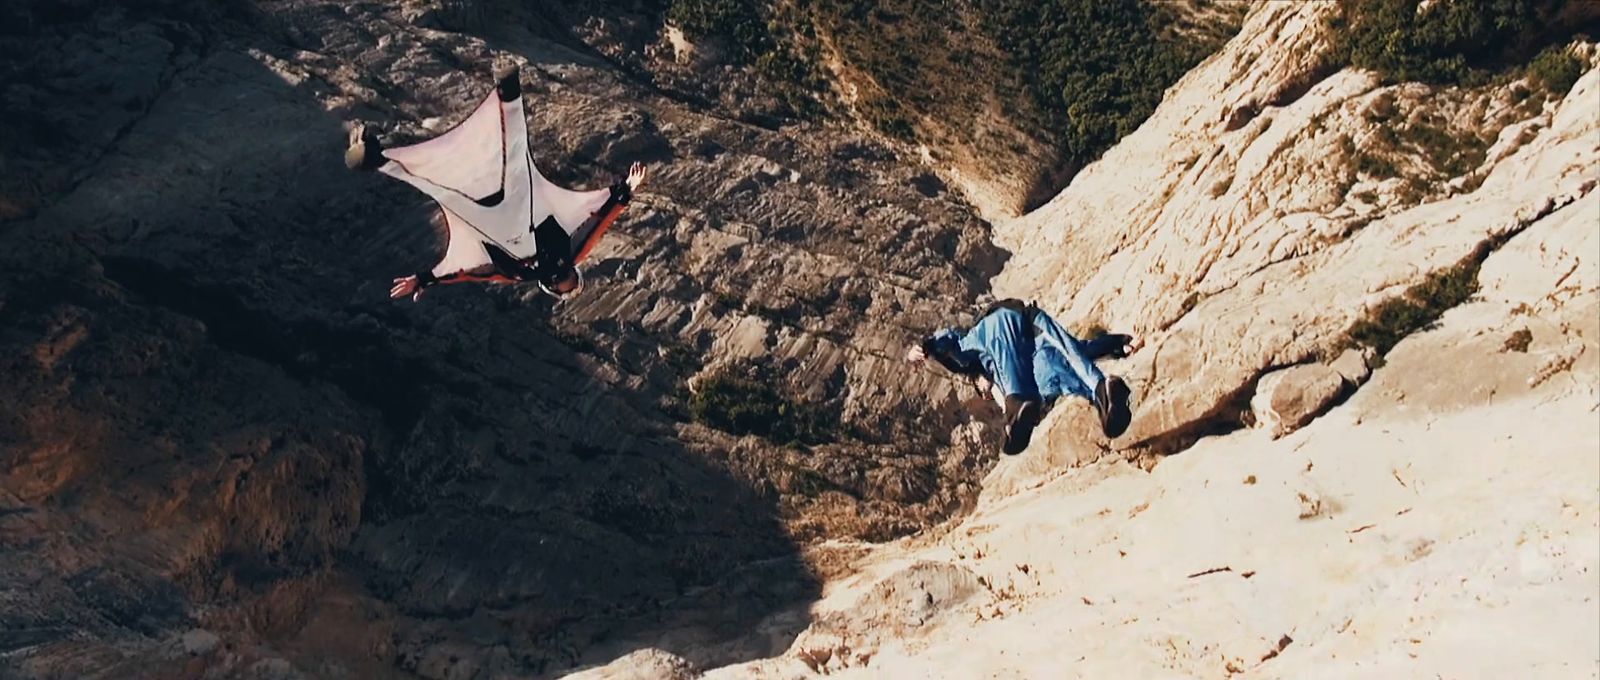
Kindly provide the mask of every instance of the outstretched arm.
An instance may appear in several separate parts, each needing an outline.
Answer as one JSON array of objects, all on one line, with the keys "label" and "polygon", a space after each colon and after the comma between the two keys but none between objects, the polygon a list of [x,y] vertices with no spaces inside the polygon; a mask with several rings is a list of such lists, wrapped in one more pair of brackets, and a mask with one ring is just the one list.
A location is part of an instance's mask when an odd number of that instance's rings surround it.
[{"label": "outstretched arm", "polygon": [[399,299],[410,295],[413,301],[418,301],[426,289],[435,285],[476,282],[514,283],[514,280],[492,271],[484,272],[469,270],[436,277],[431,272],[423,271],[411,276],[396,278],[390,292],[391,299]]},{"label": "outstretched arm", "polygon": [[955,329],[943,329],[920,341],[920,343],[909,348],[906,357],[907,361],[914,364],[919,364],[930,358],[951,372],[968,377],[976,377],[984,375],[981,363],[960,348],[960,333]]},{"label": "outstretched arm", "polygon": [[1138,337],[1127,334],[1104,334],[1083,343],[1085,353],[1092,359],[1098,359],[1106,357],[1121,359],[1128,357],[1143,346],[1143,341]]},{"label": "outstretched arm", "polygon": [[[942,329],[909,348],[905,359],[912,364],[920,364],[930,358],[945,368],[958,376],[968,378],[977,392],[982,395],[991,396],[992,382],[983,371],[981,363],[973,357],[963,352],[959,347],[960,333],[955,329]],[[1004,404],[1001,400],[1000,405],[1004,409]]]},{"label": "outstretched arm", "polygon": [[646,177],[645,167],[639,163],[633,163],[626,180],[612,185],[610,195],[602,206],[593,214],[588,222],[576,232],[573,245],[573,263],[582,262],[609,228],[626,208],[634,192]]}]

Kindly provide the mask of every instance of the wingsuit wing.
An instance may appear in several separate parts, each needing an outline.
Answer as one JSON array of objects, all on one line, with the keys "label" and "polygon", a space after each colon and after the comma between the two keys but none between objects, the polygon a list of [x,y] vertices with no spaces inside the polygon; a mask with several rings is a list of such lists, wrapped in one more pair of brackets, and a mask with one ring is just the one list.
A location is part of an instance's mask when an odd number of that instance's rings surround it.
[{"label": "wingsuit wing", "polygon": [[520,91],[506,99],[504,87],[490,93],[467,118],[440,136],[416,144],[384,149],[381,154],[389,161],[378,169],[423,191],[439,204],[446,221],[448,242],[444,256],[431,272],[439,277],[491,263],[485,244],[491,242],[518,259],[531,258],[537,250],[531,229],[552,216],[569,236],[580,230],[607,201],[609,190],[573,191],[553,184],[537,170],[530,155],[524,107]]},{"label": "wingsuit wing", "polygon": [[549,182],[534,166],[533,171],[535,193],[533,223],[538,224],[551,215],[569,236],[575,235],[596,212],[604,206],[611,193],[609,189],[577,191],[564,188]]}]

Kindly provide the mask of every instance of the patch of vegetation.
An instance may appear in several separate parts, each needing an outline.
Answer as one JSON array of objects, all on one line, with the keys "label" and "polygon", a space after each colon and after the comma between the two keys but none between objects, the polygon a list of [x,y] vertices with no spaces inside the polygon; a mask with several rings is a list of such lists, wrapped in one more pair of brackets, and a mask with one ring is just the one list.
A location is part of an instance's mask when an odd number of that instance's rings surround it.
[{"label": "patch of vegetation", "polygon": [[1557,98],[1564,97],[1571,89],[1586,70],[1587,64],[1565,45],[1556,45],[1545,49],[1530,62],[1527,73],[1529,80],[1545,89]]},{"label": "patch of vegetation", "polygon": [[1422,0],[1342,0],[1330,19],[1334,42],[1333,59],[1374,71],[1389,83],[1416,81],[1444,85],[1480,86],[1551,43],[1566,43],[1575,33],[1576,27],[1562,27],[1556,20],[1570,4],[1584,0],[1450,0],[1423,4]]},{"label": "patch of vegetation", "polygon": [[[932,127],[944,126],[961,132],[969,142],[998,154],[1004,152],[1005,142],[984,135],[990,130],[980,122],[988,97],[997,96],[1008,103],[1026,104],[1021,78],[1000,53],[994,52],[987,36],[969,20],[972,10],[947,3],[927,3],[914,0],[821,0],[811,4],[807,19],[823,29],[846,70],[866,77],[851,77],[857,87],[855,109],[865,122],[887,136],[906,141],[938,134],[938,130],[918,130],[917,121],[933,121]],[[1032,119],[1038,116],[1022,106],[1006,106],[1020,118]]]},{"label": "patch of vegetation", "polygon": [[1041,186],[1029,190],[1050,196],[1078,170],[1148,118],[1169,85],[1232,37],[1242,23],[1243,8],[1199,12],[1146,0],[972,0],[961,2],[922,2],[918,0],[819,0],[793,4],[810,24],[852,89],[852,106],[863,121],[890,138],[926,143],[936,152],[953,152],[1003,174],[1016,172],[1016,161],[1028,162]]},{"label": "patch of vegetation", "polygon": [[1165,6],[1140,0],[989,0],[982,4],[988,31],[1017,64],[1037,73],[1027,84],[1040,109],[1047,112],[1046,129],[1053,130],[1068,161],[1081,166],[1093,160],[1121,138],[1134,130],[1152,113],[1169,87],[1232,35],[1220,35],[1208,40],[1182,40],[1164,33],[1162,26],[1172,18]]},{"label": "patch of vegetation", "polygon": [[804,402],[784,393],[778,386],[784,384],[777,372],[764,364],[740,363],[723,367],[702,380],[689,399],[690,415],[694,421],[735,435],[755,435],[776,443],[790,445],[817,445],[833,441],[836,436],[832,419],[821,406]]},{"label": "patch of vegetation", "polygon": [[1365,318],[1359,320],[1347,330],[1343,347],[1372,347],[1380,356],[1386,354],[1403,339],[1413,333],[1432,327],[1445,312],[1470,300],[1479,290],[1477,277],[1483,261],[1504,242],[1504,238],[1495,238],[1481,243],[1465,258],[1454,265],[1431,273],[1421,282],[1413,286],[1400,296],[1384,301],[1370,310]]},{"label": "patch of vegetation", "polygon": [[901,109],[888,100],[876,100],[875,104],[864,108],[864,112],[869,123],[881,132],[892,138],[907,142],[914,141],[916,134],[915,128],[909,120],[899,113]]},{"label": "patch of vegetation", "polygon": [[1472,132],[1454,133],[1445,127],[1445,121],[1432,114],[1434,118],[1398,128],[1397,133],[1400,140],[1411,145],[1423,154],[1431,166],[1446,178],[1458,177],[1478,167],[1485,161],[1489,143]]},{"label": "patch of vegetation", "polygon": [[763,17],[764,11],[758,3],[752,0],[674,0],[667,12],[667,19],[693,39],[712,38],[721,40],[734,52],[733,56],[742,63],[751,63],[772,48],[773,41]]},{"label": "patch of vegetation", "polygon": [[821,473],[799,465],[789,464],[780,461],[776,464],[786,473],[782,477],[782,487],[784,491],[808,498],[815,498],[828,491],[846,491]]},{"label": "patch of vegetation", "polygon": [[703,353],[688,344],[673,338],[657,340],[659,356],[673,369],[682,373],[697,371],[702,365]]},{"label": "patch of vegetation", "polygon": [[[1432,185],[1469,174],[1485,162],[1491,142],[1472,130],[1453,130],[1443,117],[1435,113],[1427,113],[1409,120],[1395,109],[1393,102],[1379,99],[1366,112],[1367,119],[1380,125],[1363,148],[1353,149],[1352,166],[1357,174],[1381,181],[1398,177],[1407,177],[1399,192],[1403,203],[1415,203],[1425,196]],[[1409,173],[1399,160],[1403,157],[1416,156],[1421,160],[1420,167]],[[1469,178],[1463,187],[1470,191],[1482,180]]]},{"label": "patch of vegetation", "polygon": [[1520,329],[1512,334],[1505,342],[1503,346],[1502,351],[1525,353],[1527,352],[1532,340],[1532,335],[1530,330],[1526,329]]},{"label": "patch of vegetation", "polygon": [[665,17],[692,39],[718,39],[731,50],[730,58],[736,63],[753,67],[797,115],[804,117],[820,115],[823,107],[812,94],[826,88],[826,83],[812,65],[816,60],[798,52],[793,37],[782,28],[788,23],[775,17],[773,3],[762,0],[672,0]]}]

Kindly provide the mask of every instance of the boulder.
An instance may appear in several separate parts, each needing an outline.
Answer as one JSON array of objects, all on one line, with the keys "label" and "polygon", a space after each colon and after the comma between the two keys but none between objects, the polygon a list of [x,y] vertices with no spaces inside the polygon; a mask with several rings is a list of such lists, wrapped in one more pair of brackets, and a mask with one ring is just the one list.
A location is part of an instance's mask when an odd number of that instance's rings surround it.
[{"label": "boulder", "polygon": [[1371,375],[1371,364],[1374,354],[1370,349],[1360,349],[1350,348],[1341,353],[1329,366],[1349,383],[1355,387],[1365,383]]},{"label": "boulder", "polygon": [[1340,372],[1331,366],[1322,364],[1308,364],[1292,367],[1271,373],[1261,379],[1255,395],[1251,400],[1251,410],[1255,414],[1257,427],[1266,430],[1274,438],[1281,437],[1303,426],[1326,411],[1345,391],[1349,383]]},{"label": "boulder", "polygon": [[683,658],[657,648],[647,648],[630,653],[606,665],[566,676],[570,680],[690,680],[698,675],[693,666]]}]

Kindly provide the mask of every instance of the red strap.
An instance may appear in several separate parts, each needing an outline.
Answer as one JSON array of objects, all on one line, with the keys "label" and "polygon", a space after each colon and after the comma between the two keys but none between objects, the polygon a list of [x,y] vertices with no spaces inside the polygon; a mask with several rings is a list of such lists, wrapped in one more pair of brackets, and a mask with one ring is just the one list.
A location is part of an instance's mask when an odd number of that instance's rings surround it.
[{"label": "red strap", "polygon": [[486,275],[473,274],[463,271],[437,277],[436,282],[440,284],[448,284],[470,282],[513,283],[518,281],[497,272]]},{"label": "red strap", "polygon": [[601,217],[599,222],[591,232],[588,238],[579,249],[573,260],[574,264],[581,263],[602,237],[616,219],[626,208],[625,204],[618,203],[614,205]]}]

